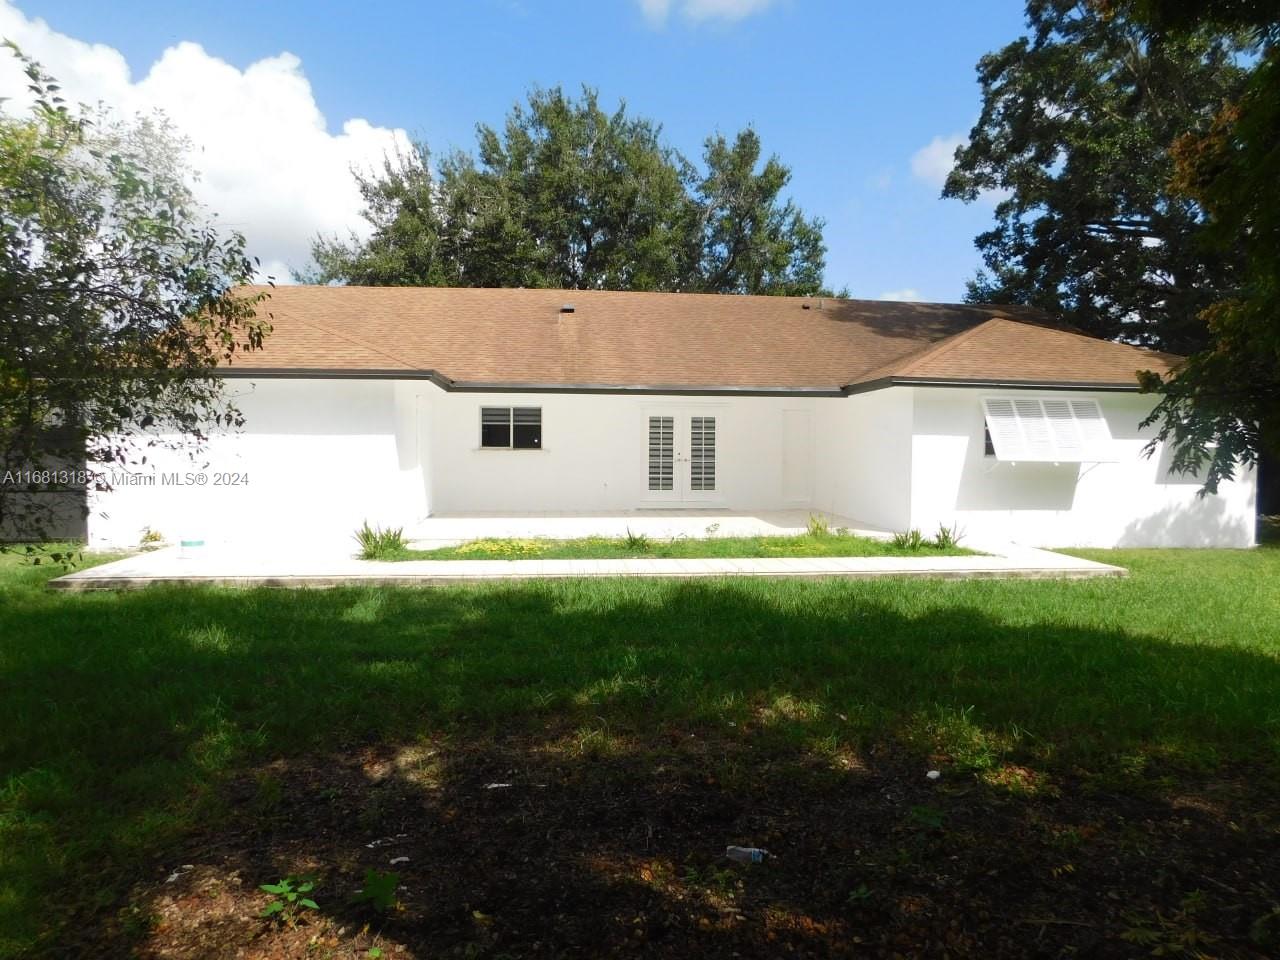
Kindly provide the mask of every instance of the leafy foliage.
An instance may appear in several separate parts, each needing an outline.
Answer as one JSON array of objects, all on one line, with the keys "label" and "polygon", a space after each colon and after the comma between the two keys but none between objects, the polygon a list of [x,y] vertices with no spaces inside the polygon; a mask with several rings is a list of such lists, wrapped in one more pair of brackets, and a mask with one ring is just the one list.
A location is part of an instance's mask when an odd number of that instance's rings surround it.
[{"label": "leafy foliage", "polygon": [[907,531],[902,531],[894,533],[891,539],[891,544],[896,550],[916,551],[921,550],[926,544],[925,537],[919,529],[914,528]]},{"label": "leafy foliage", "polygon": [[1239,61],[1253,43],[1248,35],[1203,30],[1155,40],[1124,15],[1068,0],[1028,0],[1028,35],[981,59],[977,68],[984,98],[982,113],[944,188],[944,196],[972,201],[985,191],[997,191],[996,225],[975,240],[989,271],[970,284],[970,300],[1035,304],[1089,333],[1179,353],[1201,349],[1208,336],[1200,312],[1236,282],[1241,258],[1231,249],[1207,250],[1201,241],[1205,220],[1198,204],[1169,185],[1174,166],[1169,146],[1187,131],[1206,131],[1221,103],[1240,94],[1249,74]]},{"label": "leafy foliage", "polygon": [[389,912],[398,905],[397,891],[399,886],[400,876],[394,872],[384,872],[368,868],[365,874],[361,889],[353,896],[352,901],[357,904],[365,904],[380,912]]},{"label": "leafy foliage", "polygon": [[939,549],[948,550],[957,548],[964,537],[964,533],[957,524],[949,527],[941,523],[934,538],[934,543]]},{"label": "leafy foliage", "polygon": [[1280,457],[1280,192],[1280,96],[1280,5],[1272,0],[1232,0],[1207,3],[1184,0],[1139,0],[1113,5],[1132,9],[1155,35],[1179,38],[1203,30],[1244,30],[1264,46],[1246,85],[1218,110],[1207,130],[1190,128],[1174,143],[1172,188],[1204,210],[1208,218],[1202,246],[1205,257],[1240,256],[1245,263],[1234,286],[1221,292],[1202,313],[1211,341],[1169,379],[1147,374],[1144,386],[1164,392],[1161,402],[1147,422],[1159,426],[1158,439],[1175,444],[1174,469],[1183,473],[1205,468],[1205,491],[1213,491],[1242,464],[1256,463],[1265,452]]},{"label": "leafy foliage", "polygon": [[367,560],[391,559],[406,549],[408,544],[403,535],[403,528],[390,528],[372,527],[366,520],[353,536],[360,547],[359,558]]},{"label": "leafy foliage", "polygon": [[[144,447],[158,445],[160,433],[184,436],[198,446],[208,425],[235,426],[243,420],[208,370],[260,345],[270,326],[254,310],[266,295],[243,296],[235,290],[255,272],[239,234],[220,237],[191,195],[180,143],[162,116],[125,124],[71,110],[60,96],[58,83],[11,43],[7,45],[24,66],[35,103],[27,117],[0,116],[0,463],[17,470],[90,466],[64,487],[106,486],[101,465],[145,466]],[[0,485],[0,527],[39,536],[47,520],[33,485]]]},{"label": "leafy foliage", "polygon": [[775,156],[764,159],[758,134],[747,128],[731,140],[719,134],[706,140],[702,172],[662,140],[659,124],[627,115],[625,104],[610,114],[601,109],[596,92],[586,87],[576,101],[559,88],[530,91],[527,102],[513,107],[501,131],[478,124],[476,155],[458,151],[434,162],[426,143],[387,159],[375,176],[356,175],[373,235],[367,240],[317,237],[312,250],[316,268],[302,278],[315,282],[502,287],[534,287],[795,294],[820,293],[825,259],[821,220],[806,217],[792,201],[781,199],[791,173]]},{"label": "leafy foliage", "polygon": [[272,884],[261,884],[259,889],[276,897],[263,910],[260,915],[263,918],[279,917],[291,923],[302,910],[319,910],[319,905],[308,895],[318,887],[318,881],[312,876],[291,876]]},{"label": "leafy foliage", "polygon": [[829,536],[831,532],[829,523],[825,517],[815,514],[810,514],[806,523],[806,532],[808,536],[818,538]]}]

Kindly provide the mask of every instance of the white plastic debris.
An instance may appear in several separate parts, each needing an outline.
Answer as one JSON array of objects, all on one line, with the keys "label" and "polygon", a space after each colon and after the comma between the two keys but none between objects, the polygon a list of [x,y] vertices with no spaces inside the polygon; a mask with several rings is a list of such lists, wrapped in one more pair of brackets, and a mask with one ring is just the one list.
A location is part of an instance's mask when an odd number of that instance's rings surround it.
[{"label": "white plastic debris", "polygon": [[485,789],[490,790],[511,788],[513,784],[505,782],[493,782],[485,785]]},{"label": "white plastic debris", "polygon": [[366,845],[366,849],[375,849],[385,846],[393,845],[407,839],[408,833],[401,833],[395,835],[376,839]]},{"label": "white plastic debris", "polygon": [[763,862],[769,855],[768,851],[761,848],[736,846],[732,845],[726,847],[725,857],[737,863],[750,864],[757,864]]},{"label": "white plastic debris", "polygon": [[928,779],[932,780],[936,780],[940,779],[941,775],[940,771],[936,770],[929,770],[926,775]]},{"label": "white plastic debris", "polygon": [[410,858],[406,856],[401,856],[397,857],[391,858],[389,862],[391,865],[395,865],[403,863],[408,863],[410,860]]}]

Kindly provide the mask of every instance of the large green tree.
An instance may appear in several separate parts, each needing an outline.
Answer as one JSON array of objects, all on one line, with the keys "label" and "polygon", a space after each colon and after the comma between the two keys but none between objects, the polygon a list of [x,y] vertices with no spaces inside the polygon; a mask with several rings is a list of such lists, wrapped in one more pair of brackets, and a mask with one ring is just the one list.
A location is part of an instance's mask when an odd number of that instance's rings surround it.
[{"label": "large green tree", "polygon": [[369,239],[318,237],[312,247],[316,266],[304,279],[365,284],[551,287],[782,294],[808,294],[820,291],[825,260],[821,220],[808,217],[784,195],[791,173],[777,157],[763,158],[758,134],[747,128],[731,140],[718,136],[707,139],[701,170],[663,142],[658,124],[628,115],[623,105],[610,114],[600,107],[596,93],[587,88],[577,100],[556,89],[534,91],[510,112],[501,131],[478,125],[476,154],[457,152],[436,161],[422,142],[406,154],[388,157],[375,175],[356,174],[371,231]]},{"label": "large green tree", "polygon": [[[1246,86],[1220,107],[1210,128],[1188,130],[1174,143],[1172,188],[1207,212],[1208,227],[1200,241],[1205,258],[1233,256],[1244,260],[1235,283],[1220,291],[1203,312],[1209,342],[1168,379],[1146,376],[1146,386],[1164,394],[1150,421],[1159,425],[1159,438],[1175,443],[1175,467],[1190,469],[1208,463],[1208,489],[1233,474],[1238,465],[1267,459],[1266,467],[1280,465],[1280,96],[1280,0],[1099,0],[1099,7],[1109,14],[1131,13],[1153,37],[1165,41],[1213,30],[1224,32],[1246,31],[1262,49]],[[1280,485],[1271,477],[1272,510],[1280,500]]]},{"label": "large green tree", "polygon": [[[268,327],[254,309],[263,298],[235,293],[255,272],[238,233],[221,238],[191,196],[180,143],[163,122],[148,119],[126,124],[92,118],[62,102],[56,82],[10,44],[24,64],[35,102],[28,116],[0,115],[0,535],[39,537],[54,499],[42,494],[48,485],[27,471],[88,465],[88,472],[102,473],[107,466],[131,469],[145,464],[147,447],[180,436],[198,442],[210,424],[238,424],[241,418],[209,371],[238,352],[259,346]],[[74,488],[75,478],[57,485]]]},{"label": "large green tree", "polygon": [[1091,333],[1181,353],[1201,349],[1208,337],[1200,312],[1236,282],[1242,259],[1231,249],[1208,249],[1199,241],[1206,224],[1201,204],[1171,187],[1173,141],[1189,131],[1207,131],[1222,103],[1241,94],[1249,75],[1239,60],[1252,44],[1247,34],[1205,29],[1155,39],[1128,17],[1070,0],[1028,0],[1028,35],[981,59],[977,67],[983,95],[983,110],[945,185],[944,195],[971,201],[990,191],[997,199],[994,227],[975,240],[988,269],[971,285],[970,299],[1035,304]]}]

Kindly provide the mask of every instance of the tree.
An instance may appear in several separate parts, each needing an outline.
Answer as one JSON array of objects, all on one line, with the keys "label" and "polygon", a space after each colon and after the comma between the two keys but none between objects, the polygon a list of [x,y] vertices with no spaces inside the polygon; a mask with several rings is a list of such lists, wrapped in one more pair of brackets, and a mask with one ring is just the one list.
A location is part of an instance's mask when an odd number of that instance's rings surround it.
[{"label": "tree", "polygon": [[791,173],[775,156],[761,162],[761,143],[753,130],[742,131],[731,143],[721,136],[708,138],[702,172],[661,140],[661,128],[650,120],[628,116],[625,105],[607,114],[590,88],[577,101],[558,89],[534,91],[510,112],[501,132],[482,124],[477,127],[477,154],[457,152],[434,164],[425,143],[408,153],[386,158],[380,171],[371,176],[356,174],[372,233],[368,240],[317,237],[312,247],[316,268],[303,278],[324,283],[508,286],[799,294],[819,292],[825,260],[821,220],[806,218],[793,202],[780,199]]},{"label": "tree", "polygon": [[243,421],[208,371],[242,351],[257,348],[270,327],[254,313],[263,296],[239,296],[235,288],[251,279],[254,269],[238,233],[221,239],[192,199],[178,141],[163,120],[142,119],[130,124],[91,119],[63,103],[57,83],[10,43],[25,67],[35,101],[29,117],[0,116],[0,481],[0,526],[8,536],[39,537],[48,518],[40,508],[50,500],[32,493],[47,486],[26,472],[88,463],[90,473],[112,466],[130,470],[146,462],[145,449],[166,433],[186,435],[198,443],[209,424],[234,425]]},{"label": "tree", "polygon": [[1102,5],[1109,15],[1128,10],[1156,37],[1180,37],[1206,30],[1248,31],[1263,48],[1246,86],[1220,107],[1208,130],[1187,130],[1174,144],[1172,188],[1205,210],[1209,222],[1201,243],[1207,257],[1241,256],[1244,264],[1234,285],[1223,291],[1202,311],[1210,341],[1169,378],[1146,374],[1143,386],[1164,394],[1148,422],[1159,426],[1158,439],[1175,444],[1174,468],[1188,470],[1207,464],[1206,490],[1215,490],[1220,480],[1232,477],[1238,464],[1257,464],[1264,455],[1280,463],[1280,193],[1275,185],[1280,184],[1280,2],[1276,0],[1135,0]]},{"label": "tree", "polygon": [[1028,35],[981,59],[977,68],[983,92],[983,110],[945,185],[944,196],[971,201],[987,190],[1001,193],[994,227],[975,239],[988,269],[970,287],[970,300],[1028,303],[1039,306],[1092,334],[1185,354],[1203,347],[1208,335],[1199,313],[1236,282],[1241,262],[1233,249],[1206,250],[1200,239],[1205,227],[1203,208],[1193,199],[1171,188],[1173,141],[1189,131],[1207,131],[1222,102],[1240,95],[1249,73],[1238,61],[1252,43],[1248,35],[1201,29],[1174,37],[1152,38],[1130,19],[1069,0],[1028,0]]}]

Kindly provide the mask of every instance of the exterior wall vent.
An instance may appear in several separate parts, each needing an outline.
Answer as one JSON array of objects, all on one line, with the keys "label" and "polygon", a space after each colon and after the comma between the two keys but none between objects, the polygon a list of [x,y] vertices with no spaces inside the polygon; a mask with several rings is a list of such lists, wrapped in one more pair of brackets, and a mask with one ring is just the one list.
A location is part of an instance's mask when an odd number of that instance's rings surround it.
[{"label": "exterior wall vent", "polygon": [[575,306],[571,303],[565,303],[560,306],[559,311],[562,314],[571,314],[575,312]]}]

